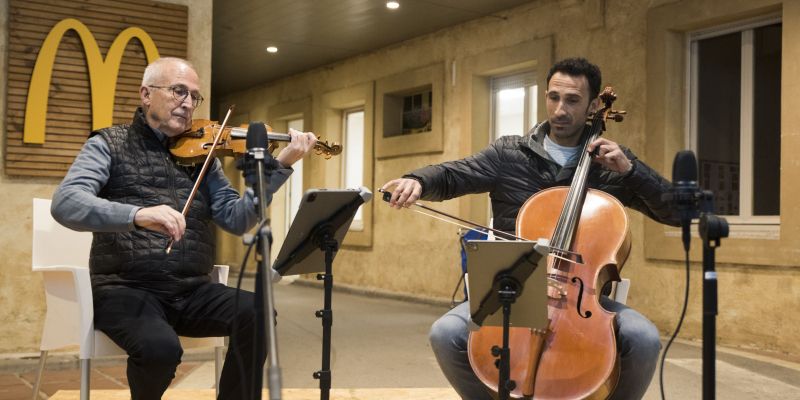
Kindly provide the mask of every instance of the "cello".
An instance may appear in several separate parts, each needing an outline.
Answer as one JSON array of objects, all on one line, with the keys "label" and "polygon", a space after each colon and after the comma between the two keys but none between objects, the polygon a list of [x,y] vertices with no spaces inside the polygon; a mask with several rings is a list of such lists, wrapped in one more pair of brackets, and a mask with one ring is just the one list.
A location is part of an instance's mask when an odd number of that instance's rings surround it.
[{"label": "cello", "polygon": [[[619,280],[619,272],[630,251],[631,245],[627,214],[619,201],[605,192],[586,188],[591,157],[585,148],[604,132],[606,120],[622,121],[624,112],[610,109],[617,95],[607,86],[599,97],[605,106],[590,116],[588,136],[570,186],[545,189],[531,196],[520,209],[516,221],[516,236],[531,240],[550,237],[550,254],[548,258],[548,326],[542,330],[518,327],[511,327],[509,333],[509,347],[511,351],[510,383],[503,388],[513,398],[556,399],[606,399],[613,392],[619,377],[619,358],[616,347],[615,313],[603,309],[599,302],[601,292],[607,283]],[[502,344],[502,328],[486,326],[470,333],[468,348],[469,361],[478,378],[493,391],[500,391],[496,353],[491,349]],[[569,252],[580,254],[584,263],[580,264],[561,256]]]}]

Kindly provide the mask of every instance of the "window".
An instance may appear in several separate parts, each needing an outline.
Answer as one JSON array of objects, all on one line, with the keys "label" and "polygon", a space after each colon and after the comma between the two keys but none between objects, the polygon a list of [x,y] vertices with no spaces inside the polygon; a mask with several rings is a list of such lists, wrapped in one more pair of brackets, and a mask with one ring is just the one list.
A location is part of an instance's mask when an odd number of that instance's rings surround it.
[{"label": "window", "polygon": [[[438,62],[428,66],[404,71],[377,79],[375,83],[374,100],[376,111],[374,117],[375,143],[374,154],[377,159],[443,151],[444,80],[445,72],[444,63]],[[366,108],[366,119],[370,121],[369,108]],[[367,145],[366,152],[373,153],[372,149]],[[354,108],[352,104],[347,108]],[[369,143],[373,138],[368,138]]]},{"label": "window", "polygon": [[727,216],[732,223],[755,224],[779,224],[780,167],[781,49],[782,26],[780,19],[775,18],[730,28],[689,34],[689,83],[689,143],[697,154],[700,187],[714,192],[715,213]]},{"label": "window", "polygon": [[[356,188],[365,185],[364,178],[364,120],[365,114],[363,109],[357,110],[346,110],[343,112],[344,136],[343,150],[344,155],[343,159],[344,165],[343,169],[344,185],[345,188]],[[357,212],[351,224],[350,230],[362,231],[364,229],[363,206]]]},{"label": "window", "polygon": [[492,141],[504,135],[525,135],[537,122],[537,86],[534,72],[526,72],[508,76],[491,78],[491,86],[492,98],[491,102],[492,112]]},{"label": "window", "polygon": [[427,85],[426,87],[421,89],[405,90],[400,92],[386,93],[383,96],[383,137],[392,137],[429,132],[432,130],[432,108],[433,98],[431,85]]},{"label": "window", "polygon": [[401,131],[403,135],[415,133],[426,132],[431,131],[431,115],[432,93],[431,89],[423,92],[405,96],[403,98],[402,123]]}]

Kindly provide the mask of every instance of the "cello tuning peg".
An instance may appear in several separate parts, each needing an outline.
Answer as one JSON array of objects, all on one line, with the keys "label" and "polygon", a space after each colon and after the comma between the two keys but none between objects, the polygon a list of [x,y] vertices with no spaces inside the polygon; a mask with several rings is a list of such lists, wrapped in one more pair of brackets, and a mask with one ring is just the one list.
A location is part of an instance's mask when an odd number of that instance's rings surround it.
[{"label": "cello tuning peg", "polygon": [[612,120],[616,122],[622,122],[624,119],[624,114],[626,114],[626,112],[624,111],[620,111],[612,110],[607,114],[606,119]]}]

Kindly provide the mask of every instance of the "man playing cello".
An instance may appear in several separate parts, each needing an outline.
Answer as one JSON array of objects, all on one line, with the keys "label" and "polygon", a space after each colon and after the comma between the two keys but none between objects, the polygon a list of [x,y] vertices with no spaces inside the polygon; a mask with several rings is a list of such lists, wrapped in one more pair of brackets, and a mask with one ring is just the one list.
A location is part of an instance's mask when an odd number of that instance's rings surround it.
[{"label": "man playing cello", "polygon": [[[463,159],[425,167],[386,183],[382,189],[392,192],[390,206],[398,208],[409,207],[418,199],[441,201],[469,194],[490,192],[495,229],[513,232],[517,215],[522,204],[537,191],[556,186],[569,186],[587,137],[587,116],[599,109],[601,74],[598,67],[581,58],[570,58],[556,63],[548,73],[546,99],[548,119],[537,125],[525,136],[503,136],[479,153]],[[662,223],[678,225],[679,221],[667,202],[661,200],[661,194],[670,190],[671,184],[627,149],[608,139],[600,138],[586,146],[587,151],[595,153],[593,167],[590,171],[588,185],[612,195],[626,206],[633,208]],[[643,396],[654,373],[660,348],[659,331],[649,320],[636,311],[603,296],[600,301],[604,309],[616,313],[617,347],[620,357],[620,376],[611,399],[638,399]],[[436,321],[430,331],[431,345],[441,369],[458,394],[465,399],[492,399],[490,391],[478,378],[470,365],[467,352],[468,340],[469,303],[465,302],[454,308]]]}]

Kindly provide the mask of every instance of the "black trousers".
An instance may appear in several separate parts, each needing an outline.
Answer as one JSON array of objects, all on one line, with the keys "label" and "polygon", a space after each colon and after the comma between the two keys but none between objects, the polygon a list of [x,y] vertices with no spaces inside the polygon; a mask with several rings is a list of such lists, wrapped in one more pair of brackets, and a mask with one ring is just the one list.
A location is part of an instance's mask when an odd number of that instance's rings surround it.
[{"label": "black trousers", "polygon": [[[251,389],[261,381],[260,371],[266,356],[263,344],[256,342],[256,324],[253,293],[244,291],[239,292],[238,305],[235,310],[236,289],[213,283],[206,283],[185,297],[165,299],[144,290],[126,287],[100,288],[94,291],[95,328],[104,332],[118,345],[128,353],[127,376],[133,400],[159,400],[174,377],[183,352],[178,336],[196,337],[231,336],[229,350],[226,357],[220,381],[219,399],[252,399]],[[233,334],[234,322],[237,333]]]}]

